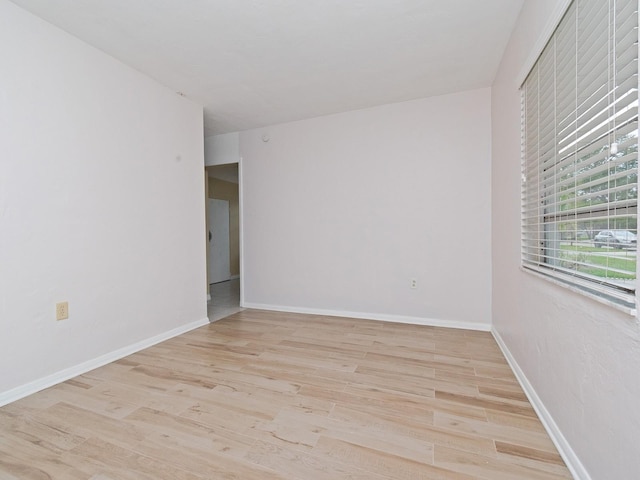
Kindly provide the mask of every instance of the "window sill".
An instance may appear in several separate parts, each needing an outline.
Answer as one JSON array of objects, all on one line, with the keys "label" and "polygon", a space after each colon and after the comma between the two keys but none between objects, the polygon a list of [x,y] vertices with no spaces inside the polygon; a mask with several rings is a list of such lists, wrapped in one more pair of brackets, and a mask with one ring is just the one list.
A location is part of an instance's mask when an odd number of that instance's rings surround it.
[{"label": "window sill", "polygon": [[567,280],[563,280],[552,274],[529,267],[527,267],[520,265],[520,270],[554,284],[567,289],[575,293],[582,295],[620,311],[621,311],[633,317],[637,317],[637,308],[619,303],[612,299],[606,297],[590,290],[571,283]]}]

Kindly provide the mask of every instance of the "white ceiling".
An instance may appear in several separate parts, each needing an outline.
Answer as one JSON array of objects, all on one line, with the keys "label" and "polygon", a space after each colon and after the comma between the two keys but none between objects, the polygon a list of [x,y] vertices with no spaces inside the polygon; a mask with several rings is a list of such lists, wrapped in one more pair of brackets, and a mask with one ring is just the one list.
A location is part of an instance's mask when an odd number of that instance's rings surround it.
[{"label": "white ceiling", "polygon": [[490,86],[517,16],[524,0],[12,0],[13,2],[203,105],[205,110],[205,136],[241,130],[377,105]]}]

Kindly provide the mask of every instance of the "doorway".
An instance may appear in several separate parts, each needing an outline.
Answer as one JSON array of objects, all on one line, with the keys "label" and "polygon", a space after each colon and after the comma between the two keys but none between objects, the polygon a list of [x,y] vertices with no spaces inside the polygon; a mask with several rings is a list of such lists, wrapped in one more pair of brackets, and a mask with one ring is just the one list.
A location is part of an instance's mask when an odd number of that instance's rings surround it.
[{"label": "doorway", "polygon": [[208,197],[207,202],[208,246],[207,253],[208,258],[207,263],[208,279],[210,299],[208,303],[208,315],[211,322],[215,321],[242,310],[240,306],[240,261],[239,216],[239,185],[238,164],[229,164],[206,167]]}]

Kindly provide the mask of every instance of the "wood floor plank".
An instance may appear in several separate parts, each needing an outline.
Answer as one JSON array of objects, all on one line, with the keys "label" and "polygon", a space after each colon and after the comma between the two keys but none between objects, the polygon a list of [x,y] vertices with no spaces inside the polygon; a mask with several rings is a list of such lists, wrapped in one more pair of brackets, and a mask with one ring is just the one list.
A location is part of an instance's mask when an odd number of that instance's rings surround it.
[{"label": "wood floor plank", "polygon": [[0,480],[61,479],[65,480],[216,479],[272,480],[513,479],[554,480],[572,478],[490,333],[345,318],[247,310],[181,335],[13,403],[0,408]]},{"label": "wood floor plank", "polygon": [[118,398],[136,406],[136,408],[144,407],[173,414],[177,414],[197,404],[197,400],[192,398],[184,398],[173,394],[173,392],[155,391],[148,389],[140,388],[136,385],[131,383],[124,384],[114,381],[107,381],[92,388],[92,394],[112,398]]},{"label": "wood floor plank", "polygon": [[269,468],[282,474],[286,478],[292,480],[302,479],[325,480],[345,479],[354,480],[390,480],[390,477],[364,470],[353,464],[339,461],[335,459],[328,459],[323,456],[316,456],[310,453],[275,445],[262,441],[258,441],[247,456],[249,462]]},{"label": "wood floor plank", "polygon": [[48,424],[36,421],[30,414],[12,414],[6,409],[0,409],[0,424],[3,428],[0,431],[0,440],[6,435],[14,438],[18,437],[25,441],[35,444],[40,448],[44,448],[56,454],[72,448],[85,441],[86,437],[70,433],[54,428]]},{"label": "wood floor plank", "polygon": [[161,439],[163,443],[177,447],[182,446],[190,450],[198,450],[204,454],[215,452],[240,458],[246,454],[254,443],[254,439],[231,430],[218,427],[211,427],[190,419],[146,408],[140,408],[125,419],[126,423],[135,425],[139,430],[145,432],[145,440],[150,438]]},{"label": "wood floor plank", "polygon": [[313,451],[323,457],[347,464],[356,466],[368,472],[385,475],[389,478],[400,480],[432,480],[436,479],[449,480],[469,480],[474,478],[464,474],[445,470],[427,463],[411,460],[383,451],[377,450],[348,442],[322,437]]},{"label": "wood floor plank", "polygon": [[97,438],[91,438],[70,451],[63,454],[62,459],[69,463],[77,463],[87,473],[94,474],[111,475],[115,478],[131,479],[186,480],[201,480],[206,477],[194,474],[180,468],[173,466],[171,462],[139,454],[135,450],[112,444]]},{"label": "wood floor plank", "polygon": [[434,425],[490,439],[496,442],[511,442],[518,445],[556,454],[556,449],[546,433],[544,432],[533,431],[527,428],[498,424],[488,421],[477,420],[437,410],[434,414]]},{"label": "wood floor plank", "polygon": [[518,462],[512,462],[499,457],[489,457],[478,454],[466,453],[456,449],[442,446],[435,446],[434,464],[439,467],[489,480],[509,480],[520,479],[543,480],[555,480],[572,478],[567,469],[560,472],[551,472],[532,466],[524,465]]},{"label": "wood floor plank", "polygon": [[22,438],[3,431],[0,437],[0,478],[14,476],[22,480],[60,478],[80,479],[85,476],[73,464],[65,463],[61,457],[65,450],[50,449],[50,445],[38,443],[37,438]]},{"label": "wood floor plank", "polygon": [[482,398],[480,395],[476,396],[461,395],[437,390],[435,395],[437,399],[447,400],[454,403],[458,403],[464,405],[474,406],[490,410],[512,413],[524,416],[536,417],[535,411],[527,402],[518,402],[509,400]]},{"label": "wood floor plank", "polygon": [[510,455],[552,464],[563,465],[563,461],[559,454],[555,451],[550,451],[550,449],[539,449],[532,447],[520,445],[502,441],[495,441],[497,452]]},{"label": "wood floor plank", "polygon": [[438,411],[442,411],[469,417],[470,418],[486,420],[487,416],[485,409],[483,408],[453,402],[446,399],[438,398],[430,396],[418,396],[405,392],[399,392],[392,390],[364,385],[355,385],[351,384],[346,386],[342,393],[344,397],[343,401],[356,406],[360,405],[363,406],[390,403],[395,406],[398,410],[413,415],[420,415],[427,411],[431,413]]}]

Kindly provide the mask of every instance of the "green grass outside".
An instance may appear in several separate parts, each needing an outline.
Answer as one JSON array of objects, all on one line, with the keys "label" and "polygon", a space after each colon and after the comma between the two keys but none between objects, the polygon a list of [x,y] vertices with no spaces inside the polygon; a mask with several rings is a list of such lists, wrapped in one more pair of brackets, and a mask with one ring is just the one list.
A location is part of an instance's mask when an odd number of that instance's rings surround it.
[{"label": "green grass outside", "polygon": [[[612,255],[606,255],[607,252],[614,252],[618,253],[621,251],[585,246],[581,246],[561,245],[563,261],[571,263],[576,261],[590,265],[578,265],[577,267],[580,272],[604,278],[635,279],[636,263],[637,261],[635,252],[627,257]],[[619,270],[631,273],[622,273],[614,271],[610,271],[605,268],[598,268],[598,266]],[[600,253],[600,255],[587,255],[596,252]]]},{"label": "green grass outside", "polygon": [[603,248],[598,248],[593,246],[579,245],[561,245],[561,249],[564,250],[576,251],[581,252],[601,252]]},{"label": "green grass outside", "polygon": [[595,268],[581,267],[578,270],[581,272],[603,278],[628,279],[635,279],[636,277],[635,275],[618,273],[619,272],[612,272],[607,270]]}]

